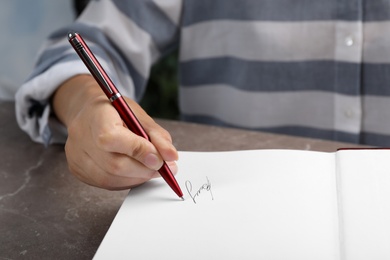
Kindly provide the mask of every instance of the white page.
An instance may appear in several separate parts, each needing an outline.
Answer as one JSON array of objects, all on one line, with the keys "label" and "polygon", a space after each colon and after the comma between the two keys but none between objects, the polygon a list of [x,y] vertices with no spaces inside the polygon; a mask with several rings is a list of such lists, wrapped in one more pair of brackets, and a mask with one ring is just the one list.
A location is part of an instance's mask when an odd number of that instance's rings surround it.
[{"label": "white page", "polygon": [[351,259],[355,260],[364,259],[390,259],[390,150],[348,150],[338,152],[339,178],[340,197],[342,210],[341,212],[343,227],[341,230],[343,243],[342,251],[345,259]]},{"label": "white page", "polygon": [[[258,150],[254,151],[220,152],[210,153],[180,152],[179,173],[176,177],[183,191],[186,201],[181,201],[162,179],[154,180],[130,191],[97,252],[94,259],[225,259],[339,259],[338,222],[335,175],[335,156],[331,153],[279,150]],[[187,179],[192,183],[193,193],[205,184],[195,203],[190,197],[186,187]]]}]

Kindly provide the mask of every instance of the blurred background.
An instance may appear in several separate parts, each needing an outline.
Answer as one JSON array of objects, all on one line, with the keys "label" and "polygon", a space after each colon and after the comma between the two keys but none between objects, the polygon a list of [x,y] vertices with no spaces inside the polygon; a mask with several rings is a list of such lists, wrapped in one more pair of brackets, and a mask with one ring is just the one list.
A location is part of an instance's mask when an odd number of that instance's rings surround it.
[{"label": "blurred background", "polygon": [[0,3],[0,67],[0,99],[10,100],[14,100],[14,94],[17,89],[29,75],[34,65],[37,53],[43,41],[49,33],[72,21],[75,17],[71,0],[63,0],[59,1],[47,0],[1,0]]},{"label": "blurred background", "polygon": [[[72,22],[83,9],[89,0],[35,0],[31,1],[27,0],[0,0],[0,30],[1,34],[0,41],[0,100],[13,100],[15,92],[31,72],[37,57],[37,54],[45,38],[53,31]],[[143,99],[140,103],[149,114],[154,117],[170,119],[178,119],[177,86],[177,53],[176,51],[163,59],[153,67],[146,92]]]}]

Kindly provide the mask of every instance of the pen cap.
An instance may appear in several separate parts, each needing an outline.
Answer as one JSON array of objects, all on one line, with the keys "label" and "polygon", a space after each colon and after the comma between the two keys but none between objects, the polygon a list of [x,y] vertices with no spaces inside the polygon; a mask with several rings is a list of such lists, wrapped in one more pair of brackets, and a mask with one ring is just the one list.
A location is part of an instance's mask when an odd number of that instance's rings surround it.
[{"label": "pen cap", "polygon": [[110,98],[118,93],[118,91],[107,74],[84,40],[79,33],[75,32],[68,32],[68,38],[69,42],[86,66],[91,73],[91,74],[95,79],[109,99]]}]

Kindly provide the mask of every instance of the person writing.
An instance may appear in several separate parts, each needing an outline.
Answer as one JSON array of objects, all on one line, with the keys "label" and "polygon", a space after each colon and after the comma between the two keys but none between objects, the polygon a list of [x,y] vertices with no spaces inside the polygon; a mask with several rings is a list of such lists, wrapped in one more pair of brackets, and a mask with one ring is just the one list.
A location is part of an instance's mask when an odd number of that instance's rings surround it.
[{"label": "person writing", "polygon": [[[222,0],[209,1],[203,0],[180,1],[102,0],[91,2],[74,24],[52,34],[46,43],[33,73],[16,95],[16,111],[19,125],[36,141],[48,144],[66,142],[65,149],[70,171],[87,184],[109,189],[125,189],[144,182],[158,175],[156,171],[162,164],[162,160],[168,161],[172,171],[176,173],[177,152],[168,133],[154,122],[137,103],[143,94],[151,66],[163,56],[179,46],[180,109],[183,120],[355,143],[385,146],[390,144],[390,119],[388,115],[390,88],[387,76],[390,71],[390,39],[387,32],[390,18],[390,3],[385,1],[362,3],[358,1],[272,1],[244,0],[239,2]],[[67,41],[68,30],[81,33],[139,119],[150,137],[151,143],[129,131]]]}]

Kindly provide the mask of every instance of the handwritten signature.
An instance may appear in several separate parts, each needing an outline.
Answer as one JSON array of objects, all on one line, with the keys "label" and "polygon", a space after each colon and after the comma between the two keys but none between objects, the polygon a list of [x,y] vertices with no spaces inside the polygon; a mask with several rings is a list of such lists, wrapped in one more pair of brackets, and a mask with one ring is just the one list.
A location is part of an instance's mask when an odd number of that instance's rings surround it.
[{"label": "handwritten signature", "polygon": [[208,178],[209,177],[206,177],[207,181],[208,182],[204,184],[194,193],[192,193],[193,187],[192,183],[188,180],[185,183],[186,188],[189,195],[192,199],[195,204],[196,204],[196,199],[200,196],[203,191],[205,191],[209,192],[212,200],[214,200],[213,194],[211,188],[211,184]]}]

